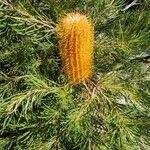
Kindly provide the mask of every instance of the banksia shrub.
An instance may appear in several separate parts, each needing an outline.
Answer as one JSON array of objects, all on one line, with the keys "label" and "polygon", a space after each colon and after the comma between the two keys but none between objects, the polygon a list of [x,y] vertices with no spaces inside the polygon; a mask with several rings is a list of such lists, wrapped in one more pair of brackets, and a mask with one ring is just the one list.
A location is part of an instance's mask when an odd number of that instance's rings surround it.
[{"label": "banksia shrub", "polygon": [[82,15],[78,13],[70,13],[65,16],[66,17],[61,18],[58,24],[57,29],[59,41],[59,45],[61,53],[62,63],[63,61],[64,70],[68,77],[69,81],[69,82],[74,84],[79,83],[90,78],[92,74],[93,68],[93,29],[94,29],[93,25],[89,19],[84,15]]}]

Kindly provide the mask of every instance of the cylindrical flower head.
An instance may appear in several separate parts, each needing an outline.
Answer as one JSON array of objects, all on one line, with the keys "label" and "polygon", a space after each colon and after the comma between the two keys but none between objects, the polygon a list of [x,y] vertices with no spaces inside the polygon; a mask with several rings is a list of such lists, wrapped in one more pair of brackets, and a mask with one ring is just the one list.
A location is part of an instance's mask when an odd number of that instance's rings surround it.
[{"label": "cylindrical flower head", "polygon": [[61,56],[65,73],[66,73],[70,82],[74,84],[79,83],[90,78],[92,74],[93,68],[93,45],[94,29],[93,25],[89,19],[84,15],[82,15],[78,13],[69,13],[59,21],[57,28],[58,35],[59,41],[59,45],[61,53]]}]

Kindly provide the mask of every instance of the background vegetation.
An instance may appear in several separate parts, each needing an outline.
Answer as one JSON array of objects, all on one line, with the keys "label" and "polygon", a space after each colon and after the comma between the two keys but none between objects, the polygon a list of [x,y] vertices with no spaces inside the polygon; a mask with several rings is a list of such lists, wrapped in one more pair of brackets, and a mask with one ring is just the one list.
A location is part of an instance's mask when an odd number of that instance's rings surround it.
[{"label": "background vegetation", "polygon": [[[3,150],[150,150],[150,144],[150,72],[149,60],[150,44],[150,0],[141,1],[137,1],[137,5],[127,8],[132,1],[118,0],[0,0],[0,149]],[[95,46],[94,48],[95,56],[94,60],[95,64],[93,77],[89,83],[85,83],[74,86],[69,85],[62,68],[59,52],[57,35],[55,28],[61,16],[72,11],[78,11],[90,17],[95,25]]]}]

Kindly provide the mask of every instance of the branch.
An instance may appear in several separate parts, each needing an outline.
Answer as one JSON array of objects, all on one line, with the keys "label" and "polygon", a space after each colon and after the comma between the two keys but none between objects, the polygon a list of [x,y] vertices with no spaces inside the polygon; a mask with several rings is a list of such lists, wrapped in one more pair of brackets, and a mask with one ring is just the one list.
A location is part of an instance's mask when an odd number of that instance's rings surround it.
[{"label": "branch", "polygon": [[137,3],[138,1],[138,0],[134,0],[134,1],[125,7],[122,11],[126,11],[127,10],[133,6],[135,5],[139,5],[141,3]]}]

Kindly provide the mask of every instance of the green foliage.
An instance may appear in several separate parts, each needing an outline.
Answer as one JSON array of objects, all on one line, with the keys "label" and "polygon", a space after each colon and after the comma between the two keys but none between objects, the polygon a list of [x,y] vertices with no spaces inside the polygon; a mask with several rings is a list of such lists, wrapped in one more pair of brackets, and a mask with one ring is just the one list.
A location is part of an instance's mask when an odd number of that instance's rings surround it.
[{"label": "green foliage", "polygon": [[[128,4],[123,0],[55,0],[0,0],[0,149],[25,150],[102,150],[150,150],[150,88],[149,58],[150,42],[150,14],[149,9],[150,5],[149,0],[146,0],[142,3],[125,11],[122,9]],[[57,36],[55,28],[60,16],[71,11],[79,11],[85,14],[91,18],[95,26],[95,59],[95,75],[89,82],[74,86],[68,84],[62,68],[57,40]],[[98,82],[93,80],[99,78]]]}]

